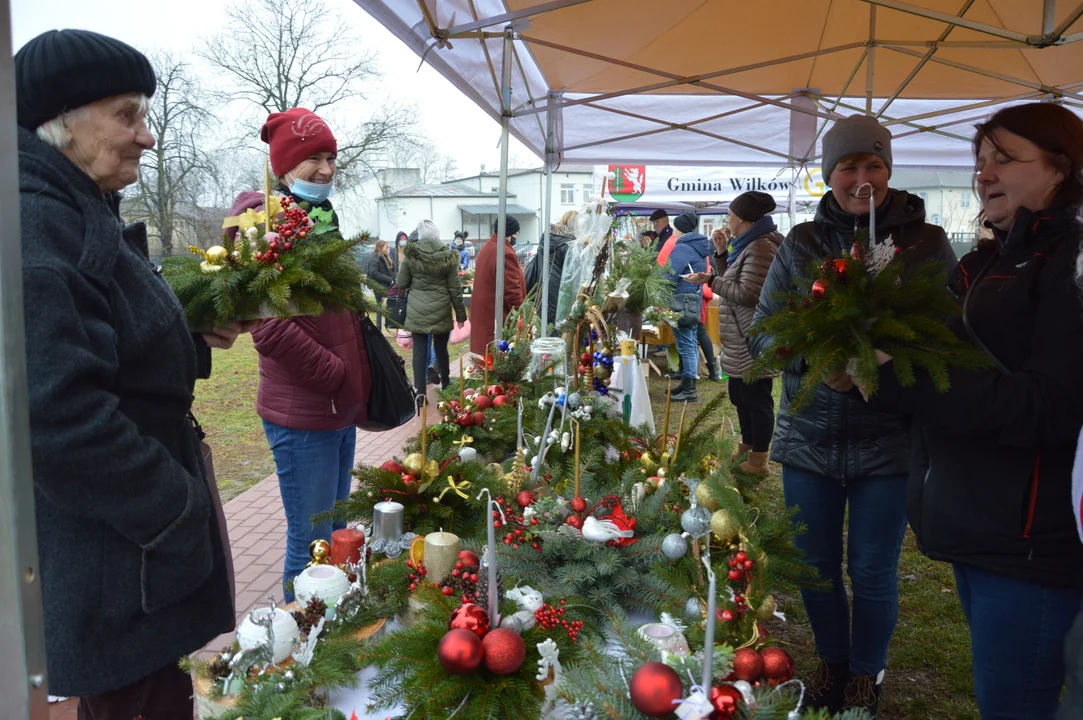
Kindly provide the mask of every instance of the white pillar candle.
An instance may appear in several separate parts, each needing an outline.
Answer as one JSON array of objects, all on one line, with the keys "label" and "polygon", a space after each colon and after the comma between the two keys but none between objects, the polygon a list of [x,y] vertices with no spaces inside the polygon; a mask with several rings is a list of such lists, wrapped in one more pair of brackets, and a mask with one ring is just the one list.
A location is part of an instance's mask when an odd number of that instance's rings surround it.
[{"label": "white pillar candle", "polygon": [[471,447],[463,447],[458,454],[462,462],[471,462],[477,460],[477,450]]},{"label": "white pillar candle", "polygon": [[426,580],[438,584],[448,577],[456,564],[460,550],[460,540],[458,536],[442,530],[425,535],[424,546],[424,561],[427,572]]},{"label": "white pillar candle", "polygon": [[392,541],[397,540],[403,535],[404,507],[401,503],[388,500],[375,504],[373,511],[373,534],[375,540]]},{"label": "white pillar candle", "polygon": [[716,591],[716,576],[710,565],[709,556],[701,558],[705,566],[709,581],[708,592],[706,626],[704,644],[704,658],[701,683],[702,688],[712,688],[712,667],[715,633]]}]

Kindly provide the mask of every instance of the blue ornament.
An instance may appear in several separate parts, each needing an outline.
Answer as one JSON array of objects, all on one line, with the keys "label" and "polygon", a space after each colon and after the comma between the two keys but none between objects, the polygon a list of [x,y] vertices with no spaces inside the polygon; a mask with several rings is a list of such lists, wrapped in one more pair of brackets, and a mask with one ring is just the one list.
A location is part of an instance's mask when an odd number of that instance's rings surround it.
[{"label": "blue ornament", "polygon": [[508,341],[502,340],[498,342],[498,349],[502,352],[507,352],[509,348],[509,344]]},{"label": "blue ornament", "polygon": [[566,396],[565,395],[561,395],[556,398],[555,403],[558,407],[563,407],[565,403]]}]

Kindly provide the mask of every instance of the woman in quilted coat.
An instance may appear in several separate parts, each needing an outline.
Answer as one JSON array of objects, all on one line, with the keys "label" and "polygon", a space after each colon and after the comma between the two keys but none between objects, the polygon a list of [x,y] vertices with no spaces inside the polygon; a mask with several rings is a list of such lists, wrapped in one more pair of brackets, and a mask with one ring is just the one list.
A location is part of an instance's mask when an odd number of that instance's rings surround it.
[{"label": "woman in quilted coat", "polygon": [[459,273],[459,254],[440,241],[439,230],[431,220],[422,220],[417,228],[418,242],[407,244],[396,284],[401,288],[409,291],[405,329],[413,334],[413,363],[414,385],[419,397],[424,395],[426,386],[426,373],[430,352],[430,342],[435,350],[441,388],[448,387],[450,370],[448,343],[453,326],[453,311],[461,329],[467,319]]}]

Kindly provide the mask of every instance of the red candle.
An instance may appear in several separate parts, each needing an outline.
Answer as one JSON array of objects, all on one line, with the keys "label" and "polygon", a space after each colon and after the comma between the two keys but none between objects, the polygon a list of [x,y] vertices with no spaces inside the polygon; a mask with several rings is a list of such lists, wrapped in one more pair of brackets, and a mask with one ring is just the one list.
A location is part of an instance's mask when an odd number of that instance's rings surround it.
[{"label": "red candle", "polygon": [[343,565],[348,561],[355,563],[360,562],[361,552],[365,539],[365,535],[361,530],[354,528],[345,528],[331,532],[331,550],[328,562],[333,565]]}]

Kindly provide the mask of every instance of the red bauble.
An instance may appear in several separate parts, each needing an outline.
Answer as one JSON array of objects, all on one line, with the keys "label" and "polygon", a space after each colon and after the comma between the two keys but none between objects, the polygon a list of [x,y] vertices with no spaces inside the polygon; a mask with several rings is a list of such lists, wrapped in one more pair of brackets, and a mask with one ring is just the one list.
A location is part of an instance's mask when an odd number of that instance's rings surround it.
[{"label": "red bauble", "polygon": [[485,414],[479,411],[473,413],[472,418],[474,425],[479,426],[483,424],[485,420]]},{"label": "red bauble", "polygon": [[491,397],[495,398],[496,397],[505,395],[505,391],[503,387],[499,385],[492,385],[487,388],[487,394]]},{"label": "red bauble", "polygon": [[640,712],[650,717],[665,717],[671,715],[676,707],[674,701],[683,698],[683,690],[680,678],[676,671],[663,663],[651,662],[640,667],[631,677],[629,685],[631,702]]},{"label": "red bauble", "polygon": [[759,652],[763,660],[763,676],[774,684],[779,684],[794,678],[794,662],[786,651],[778,647],[767,647]]},{"label": "red bauble", "polygon": [[764,661],[760,654],[754,649],[749,647],[737,649],[733,658],[734,677],[739,680],[743,680],[751,683],[759,679],[763,671],[764,665]]},{"label": "red bauble", "polygon": [[475,633],[465,629],[451,629],[441,640],[437,650],[439,662],[448,673],[459,675],[470,673],[478,668],[481,664],[485,655],[481,639]]},{"label": "red bauble", "polygon": [[494,403],[492,399],[487,396],[483,395],[478,395],[475,399],[475,403],[479,410],[485,410],[492,407]]},{"label": "red bauble", "polygon": [[567,525],[574,527],[577,529],[581,529],[583,525],[583,519],[576,515],[571,515],[565,521]]},{"label": "red bauble", "polygon": [[489,631],[490,621],[488,614],[481,606],[473,603],[466,603],[453,610],[449,622],[449,629],[464,629],[474,633],[480,638],[484,638]]},{"label": "red bauble", "polygon": [[581,496],[577,496],[571,500],[570,505],[571,509],[576,513],[580,513],[584,512],[587,508],[587,503],[585,499]]},{"label": "red bauble", "polygon": [[843,258],[838,258],[833,261],[833,267],[836,273],[840,275],[845,275],[847,268],[847,261]]},{"label": "red bauble", "polygon": [[403,474],[402,479],[405,490],[410,494],[416,494],[419,484],[414,476],[407,474]]},{"label": "red bauble", "polygon": [[494,397],[492,401],[494,406],[500,407],[505,405],[509,403],[510,401],[506,395],[499,395]]},{"label": "red bauble", "polygon": [[529,490],[524,490],[519,492],[516,498],[516,501],[520,508],[526,508],[534,502],[534,496]]},{"label": "red bauble", "polygon": [[[724,685],[716,687],[712,687],[709,693],[709,699],[718,717],[727,718],[735,717],[743,698],[739,690],[731,685]],[[717,717],[713,713],[711,717]]]},{"label": "red bauble", "polygon": [[395,460],[388,460],[380,466],[380,469],[386,471],[398,474],[403,473],[403,466]]},{"label": "red bauble", "polygon": [[813,284],[811,290],[812,297],[815,299],[821,299],[825,296],[827,289],[827,285],[821,280],[816,280]]},{"label": "red bauble", "polygon": [[486,669],[496,674],[503,675],[514,673],[523,665],[526,655],[525,644],[520,635],[507,628],[496,628],[488,633],[482,641],[484,652],[484,662]]},{"label": "red bauble", "polygon": [[475,568],[479,568],[479,557],[475,552],[468,550],[461,550],[457,558],[462,561],[466,567]]}]

